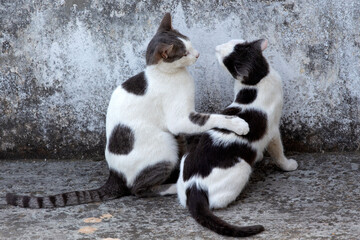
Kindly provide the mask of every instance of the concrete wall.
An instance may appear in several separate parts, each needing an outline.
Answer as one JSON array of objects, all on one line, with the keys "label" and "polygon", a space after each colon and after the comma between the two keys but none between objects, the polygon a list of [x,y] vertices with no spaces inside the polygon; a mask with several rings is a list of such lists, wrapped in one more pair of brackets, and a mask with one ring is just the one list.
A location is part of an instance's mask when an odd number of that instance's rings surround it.
[{"label": "concrete wall", "polygon": [[22,158],[45,157],[49,158],[86,157],[102,157],[105,143],[105,117],[107,106],[112,90],[123,81],[142,70],[145,65],[144,55],[147,44],[155,32],[165,11],[173,13],[173,26],[189,37],[201,54],[198,62],[189,69],[196,81],[197,91],[196,104],[199,111],[216,112],[230,102],[232,97],[231,77],[218,64],[214,55],[214,46],[234,38],[250,39],[267,38],[270,44],[265,53],[273,67],[279,71],[284,80],[285,103],[282,122],[283,137],[287,150],[307,151],[358,150],[360,145],[360,30],[360,2],[356,0],[326,0],[312,1],[308,0],[196,1],[177,0],[153,1],[92,1],[78,0],[38,1],[7,0],[0,2],[0,158]]}]

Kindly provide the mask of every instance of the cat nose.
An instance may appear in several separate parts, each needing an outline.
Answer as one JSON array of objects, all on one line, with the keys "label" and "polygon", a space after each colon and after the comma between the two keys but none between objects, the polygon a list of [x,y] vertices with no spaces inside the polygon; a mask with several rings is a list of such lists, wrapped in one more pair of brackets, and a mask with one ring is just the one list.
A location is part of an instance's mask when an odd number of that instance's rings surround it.
[{"label": "cat nose", "polygon": [[197,58],[199,58],[200,54],[201,53],[198,53],[194,56]]}]

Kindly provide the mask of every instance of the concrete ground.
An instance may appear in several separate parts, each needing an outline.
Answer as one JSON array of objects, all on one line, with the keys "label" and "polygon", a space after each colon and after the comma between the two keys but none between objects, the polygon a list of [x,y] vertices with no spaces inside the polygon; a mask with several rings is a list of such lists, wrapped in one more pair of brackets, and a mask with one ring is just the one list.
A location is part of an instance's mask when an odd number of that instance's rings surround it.
[{"label": "concrete ground", "polygon": [[[165,239],[226,239],[198,225],[190,216],[187,210],[179,205],[175,196],[159,198],[139,199],[135,197],[126,197],[108,202],[54,209],[24,209],[5,205],[5,194],[9,192],[42,194],[99,187],[107,178],[107,167],[105,161],[85,160],[0,160],[0,239]],[[303,154],[290,156],[299,161],[299,169],[294,172],[283,172],[275,167],[266,159],[256,167],[250,183],[236,202],[227,208],[215,211],[216,215],[234,224],[242,225],[263,224],[267,230],[251,239],[360,239],[360,153],[320,153],[318,154]]]}]

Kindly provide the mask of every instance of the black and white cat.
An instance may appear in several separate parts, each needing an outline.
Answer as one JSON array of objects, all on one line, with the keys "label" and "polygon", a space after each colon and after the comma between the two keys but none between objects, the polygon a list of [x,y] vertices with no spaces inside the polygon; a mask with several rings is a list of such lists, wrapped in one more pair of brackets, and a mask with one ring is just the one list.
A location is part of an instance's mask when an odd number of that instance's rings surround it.
[{"label": "black and white cat", "polygon": [[112,199],[127,195],[148,196],[171,194],[176,194],[176,185],[162,185],[169,177],[174,169],[179,168],[178,146],[174,136],[183,133],[199,133],[214,128],[228,129],[241,135],[249,132],[249,125],[239,117],[229,117],[217,114],[202,114],[194,111],[194,82],[186,68],[196,62],[199,54],[192,46],[189,38],[174,30],[171,23],[171,17],[168,12],[164,17],[155,35],[149,43],[146,54],[146,67],[144,71],[127,80],[113,92],[108,108],[106,119],[106,137],[107,141],[105,155],[109,168],[110,174],[106,183],[98,189],[57,194],[53,196],[39,197],[20,196],[13,194],[7,194],[6,199],[8,204],[32,208],[59,207]]},{"label": "black and white cat", "polygon": [[218,60],[232,75],[235,79],[234,90],[235,95],[233,103],[223,110],[222,115],[227,116],[237,116],[242,118],[249,124],[250,130],[247,135],[240,136],[230,131],[214,128],[202,134],[198,143],[182,158],[180,168],[180,176],[177,183],[178,195],[181,204],[188,207],[191,214],[198,223],[220,234],[237,237],[251,236],[264,230],[263,226],[259,225],[243,227],[234,226],[227,223],[214,215],[209,209],[225,207],[236,199],[248,181],[250,174],[255,163],[263,158],[263,151],[266,149],[279,167],[287,172],[297,169],[297,161],[284,157],[283,148],[280,136],[279,126],[283,102],[282,83],[279,74],[269,66],[261,52],[267,48],[268,40],[259,40],[249,43],[242,40],[233,40],[216,47],[216,53]]}]

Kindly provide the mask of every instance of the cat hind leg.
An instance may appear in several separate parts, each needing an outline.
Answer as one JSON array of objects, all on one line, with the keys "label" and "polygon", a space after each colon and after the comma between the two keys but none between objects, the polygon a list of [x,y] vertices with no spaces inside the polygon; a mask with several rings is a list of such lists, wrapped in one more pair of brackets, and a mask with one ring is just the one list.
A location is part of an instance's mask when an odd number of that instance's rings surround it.
[{"label": "cat hind leg", "polygon": [[292,159],[287,159],[284,154],[283,149],[283,145],[281,140],[280,133],[278,133],[269,143],[267,147],[267,150],[270,155],[278,167],[285,171],[293,171],[297,169],[298,168],[298,164],[296,160]]},{"label": "cat hind leg", "polygon": [[152,197],[173,194],[177,194],[173,190],[172,184],[162,184],[167,180],[171,174],[174,167],[172,163],[164,161],[148,167],[141,171],[137,176],[131,188],[131,193],[136,196],[141,197]]}]

